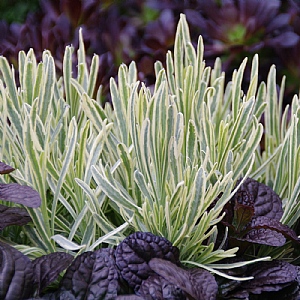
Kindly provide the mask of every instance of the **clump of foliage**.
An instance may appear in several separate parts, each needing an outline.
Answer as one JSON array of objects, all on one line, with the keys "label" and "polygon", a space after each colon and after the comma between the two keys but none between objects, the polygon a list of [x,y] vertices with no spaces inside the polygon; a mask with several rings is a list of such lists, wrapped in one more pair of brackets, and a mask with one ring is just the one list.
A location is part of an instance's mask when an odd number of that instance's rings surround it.
[{"label": "clump of foliage", "polygon": [[[196,291],[183,285],[183,281],[207,280],[214,283],[212,275],[202,270],[179,272],[177,268],[196,266],[235,282],[224,295],[238,293],[248,294],[265,292],[272,283],[266,282],[258,289],[240,282],[249,280],[258,272],[260,276],[278,270],[278,279],[271,291],[297,285],[298,269],[291,264],[280,263],[284,259],[296,263],[298,239],[296,235],[299,218],[300,171],[298,167],[300,156],[299,124],[300,102],[295,95],[290,106],[283,108],[284,79],[277,93],[275,66],[271,67],[266,84],[258,81],[258,55],[252,60],[249,86],[244,91],[242,85],[247,59],[234,71],[231,79],[226,80],[218,58],[212,68],[203,61],[204,49],[201,35],[195,48],[192,43],[185,16],[181,14],[176,33],[174,51],[166,54],[166,68],[160,61],[154,64],[156,79],[153,88],[138,80],[138,70],[135,63],[120,66],[117,79],[110,79],[111,102],[101,106],[101,89],[97,85],[99,58],[96,54],[88,65],[81,31],[75,73],[73,62],[74,47],[66,47],[62,64],[62,76],[57,76],[54,59],[48,50],[43,51],[42,60],[38,62],[33,50],[19,52],[17,79],[6,58],[0,56],[0,113],[0,159],[11,165],[17,170],[2,177],[2,184],[25,184],[38,191],[41,201],[40,207],[26,209],[32,221],[17,231],[3,231],[1,238],[5,242],[4,251],[34,260],[50,253],[64,252],[77,257],[62,279],[61,297],[79,293],[73,283],[82,264],[89,263],[88,270],[99,257],[103,264],[115,267],[110,250],[99,250],[106,246],[116,248],[115,263],[122,276],[134,291],[146,294],[161,282],[180,295],[186,293],[195,298],[206,293],[204,287]],[[262,273],[249,267],[247,277],[230,275],[231,270],[271,258],[279,262],[264,265]],[[137,251],[137,261],[146,252],[166,253],[168,262],[157,260],[166,258],[163,254],[142,260],[130,270],[130,260],[122,253]],[[135,273],[140,264],[148,273],[137,279]],[[211,284],[209,294],[215,296],[215,283]],[[288,271],[290,277],[280,276],[280,269]],[[178,271],[179,278],[170,280],[169,275]],[[117,270],[110,274],[115,287]],[[248,243],[246,248],[242,250],[241,243]],[[165,265],[165,271],[160,268],[160,264]],[[163,249],[156,247],[157,242]]]}]

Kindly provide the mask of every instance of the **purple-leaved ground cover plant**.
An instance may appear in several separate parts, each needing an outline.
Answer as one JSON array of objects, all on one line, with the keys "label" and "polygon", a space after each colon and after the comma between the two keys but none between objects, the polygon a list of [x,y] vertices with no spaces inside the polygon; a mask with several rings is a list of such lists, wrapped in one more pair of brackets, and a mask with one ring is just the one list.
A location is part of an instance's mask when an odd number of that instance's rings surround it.
[{"label": "purple-leaved ground cover plant", "polygon": [[[84,252],[75,258],[70,254],[62,252],[57,252],[42,256],[31,261],[28,257],[4,242],[0,242],[0,268],[1,284],[0,293],[1,299],[145,299],[192,299],[201,300],[230,299],[234,297],[240,299],[249,299],[249,295],[266,295],[266,293],[284,290],[294,296],[299,294],[299,282],[300,268],[284,261],[275,260],[243,267],[243,276],[252,276],[254,280],[246,281],[229,281],[223,278],[215,278],[209,271],[199,268],[184,268],[179,259],[179,249],[166,239],[148,232],[137,232],[130,235],[115,248],[102,248],[98,250]],[[281,201],[277,194],[270,188],[248,177],[224,208],[227,214],[221,224],[229,227],[228,239],[240,242],[263,244],[278,246],[285,243],[285,237],[290,239],[299,244],[298,236],[289,228],[279,222],[282,215]],[[16,210],[10,212],[8,208],[1,212],[2,216],[0,224],[0,228],[11,225],[23,225],[30,221],[29,215],[24,218],[24,212],[20,213]],[[16,191],[11,193],[13,201],[24,205],[37,206],[39,198],[37,192],[30,188],[21,187],[22,193],[17,195]],[[50,284],[58,278],[60,273],[66,270],[57,288],[51,292],[44,292]],[[15,169],[0,161],[0,174],[8,174]],[[10,215],[19,216],[19,222],[5,216],[8,211]],[[7,193],[0,194],[2,199],[8,201]],[[29,198],[36,200],[33,205]],[[239,273],[238,269],[231,272]]]},{"label": "purple-leaved ground cover plant", "polygon": [[279,221],[283,214],[282,201],[276,193],[268,186],[250,178],[246,178],[233,197],[224,207],[225,216],[219,226],[220,232],[224,232],[224,228],[228,227],[228,238],[226,242],[226,247],[238,246],[240,252],[244,252],[252,243],[279,247],[284,245],[287,239],[292,241],[299,245],[300,241],[295,232],[290,228]]}]

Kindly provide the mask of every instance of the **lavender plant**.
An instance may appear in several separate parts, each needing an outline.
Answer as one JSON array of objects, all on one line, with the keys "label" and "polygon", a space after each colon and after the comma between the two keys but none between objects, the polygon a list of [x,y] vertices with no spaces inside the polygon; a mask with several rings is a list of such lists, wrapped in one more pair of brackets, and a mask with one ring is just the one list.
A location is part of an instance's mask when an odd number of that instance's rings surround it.
[{"label": "lavender plant", "polygon": [[[26,208],[34,224],[23,228],[23,234],[30,239],[30,243],[15,247],[24,252],[30,252],[32,256],[65,250],[73,254],[96,249],[104,243],[117,246],[129,233],[137,231],[148,232],[166,238],[180,250],[180,260],[186,265],[196,264],[216,273],[225,266],[215,262],[237,256],[239,247],[226,247],[230,232],[225,229],[223,239],[219,241],[220,222],[224,221],[225,209],[248,176],[272,188],[281,197],[283,210],[273,227],[284,228],[293,239],[298,240],[286,227],[297,225],[300,187],[299,164],[299,98],[294,96],[291,108],[291,117],[288,118],[289,107],[282,109],[284,79],[278,96],[275,78],[275,67],[271,68],[267,82],[258,82],[258,55],[254,56],[251,65],[251,79],[246,91],[241,88],[247,59],[243,60],[239,68],[233,72],[231,80],[225,85],[225,74],[221,70],[221,61],[217,59],[213,68],[206,66],[203,58],[204,46],[200,35],[196,49],[192,44],[185,16],[181,15],[176,34],[174,51],[166,54],[166,68],[159,61],[155,65],[156,80],[153,89],[137,79],[138,70],[134,62],[127,66],[123,64],[119,67],[118,80],[110,79],[111,104],[101,105],[101,88],[96,90],[97,72],[99,65],[99,58],[96,54],[88,67],[81,34],[76,76],[72,72],[73,47],[66,47],[63,62],[63,77],[57,78],[53,57],[49,51],[44,51],[42,61],[38,63],[33,51],[19,53],[19,85],[16,84],[14,71],[4,57],[0,58],[1,79],[0,84],[0,109],[2,117],[0,121],[0,160],[12,165],[17,171],[5,178],[5,182],[25,183],[38,191],[41,197],[41,207],[36,209]],[[280,258],[291,252],[290,244],[284,245],[279,255],[270,249],[260,248],[262,260],[269,259],[267,255]],[[237,267],[235,263],[226,263],[226,269]],[[249,220],[262,215],[253,213]],[[245,266],[250,262],[239,262],[239,266]],[[244,210],[253,212],[253,206]],[[41,251],[29,251],[33,247]],[[256,229],[255,225],[246,228]]]}]

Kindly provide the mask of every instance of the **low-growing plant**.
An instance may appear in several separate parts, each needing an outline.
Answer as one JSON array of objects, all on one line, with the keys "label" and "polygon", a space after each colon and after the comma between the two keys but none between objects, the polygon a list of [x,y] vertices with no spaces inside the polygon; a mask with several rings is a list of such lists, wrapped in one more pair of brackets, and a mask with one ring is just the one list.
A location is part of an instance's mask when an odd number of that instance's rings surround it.
[{"label": "low-growing plant", "polygon": [[[14,72],[4,57],[0,57],[0,112],[0,160],[13,165],[16,171],[1,179],[4,183],[13,182],[29,185],[38,191],[41,197],[41,207],[27,209],[33,223],[22,228],[23,244],[13,246],[33,258],[56,251],[67,251],[74,255],[97,249],[105,244],[118,245],[130,233],[138,231],[151,233],[167,239],[180,250],[180,259],[185,266],[196,265],[221,275],[218,269],[229,269],[238,266],[228,259],[237,255],[239,249],[228,242],[230,238],[249,240],[249,231],[255,244],[266,244],[253,246],[244,259],[259,257],[263,260],[271,258],[295,260],[297,256],[291,243],[280,237],[281,233],[297,242],[298,238],[289,227],[296,228],[299,218],[300,169],[299,100],[295,95],[291,107],[282,108],[284,79],[277,93],[275,66],[271,68],[267,82],[258,83],[258,56],[254,56],[251,66],[251,81],[246,91],[242,90],[243,75],[247,59],[233,72],[231,81],[225,85],[225,75],[221,70],[221,61],[217,59],[213,68],[206,66],[203,60],[203,44],[200,36],[196,49],[192,44],[185,16],[181,15],[176,34],[174,53],[167,52],[165,68],[160,62],[155,63],[156,81],[153,89],[138,81],[135,63],[120,66],[117,81],[111,78],[110,87],[112,103],[101,104],[101,88],[95,91],[99,61],[98,56],[94,56],[90,66],[86,64],[82,34],[78,53],[77,76],[72,77],[72,47],[66,48],[63,64],[63,77],[56,77],[54,60],[49,51],[45,51],[41,62],[37,62],[33,51],[19,53],[19,87],[15,82]],[[273,202],[266,197],[236,201],[234,197],[248,180],[265,185],[277,193]],[[280,212],[275,220],[254,208],[257,203],[268,206],[275,203]],[[277,232],[281,244],[263,243],[262,231],[269,232]],[[14,244],[12,238],[7,234],[2,237],[9,244]],[[233,219],[228,221],[228,204],[232,209]],[[226,265],[215,263],[225,259],[229,261]],[[242,209],[247,215],[245,219],[239,216]],[[250,262],[238,262],[239,268]],[[254,237],[254,231],[260,234],[260,238]],[[272,206],[268,212],[277,213]],[[220,241],[220,232],[224,234]]]}]

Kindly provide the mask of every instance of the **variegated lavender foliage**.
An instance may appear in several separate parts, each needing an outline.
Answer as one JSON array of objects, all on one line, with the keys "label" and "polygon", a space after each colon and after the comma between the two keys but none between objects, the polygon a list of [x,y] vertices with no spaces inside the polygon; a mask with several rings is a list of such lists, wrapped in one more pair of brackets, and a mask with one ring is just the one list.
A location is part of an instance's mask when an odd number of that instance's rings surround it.
[{"label": "variegated lavender foliage", "polygon": [[[35,287],[37,295],[41,294],[44,299],[81,299],[85,297],[116,297],[116,290],[118,299],[127,299],[126,295],[121,294],[136,293],[127,296],[131,299],[139,299],[147,297],[151,299],[159,299],[166,298],[166,294],[176,299],[197,298],[214,299],[218,297],[228,297],[235,296],[241,299],[248,299],[250,294],[261,294],[262,299],[267,299],[266,292],[272,291],[281,292],[296,298],[299,296],[299,268],[279,260],[244,268],[238,276],[254,276],[254,281],[244,283],[233,281],[223,281],[217,277],[221,292],[217,295],[217,285],[213,276],[202,269],[187,270],[182,268],[172,244],[165,239],[149,233],[142,233],[138,232],[130,236],[118,245],[117,249],[89,251],[78,256],[67,270],[62,280],[59,289],[43,296],[44,289],[70,264],[73,259],[70,255],[66,255],[66,265],[59,265],[56,259],[64,259],[56,254],[31,262],[27,257],[8,245],[1,243],[1,253],[3,258],[1,268],[1,276],[8,279],[3,281],[2,296],[8,298],[14,297],[25,298],[33,296],[33,290],[19,288],[25,286]],[[220,235],[225,226],[229,228],[226,239],[221,239],[220,244],[222,249],[229,249],[238,243],[240,249],[237,259],[242,259],[241,254],[247,254],[251,256],[254,248],[255,253],[267,245],[271,247],[288,245],[287,240],[292,241],[297,247],[299,242],[296,235],[288,226],[281,224],[280,220],[285,218],[285,224],[289,223],[293,225],[296,221],[283,215],[281,199],[268,187],[248,178],[242,185],[240,189],[223,209],[227,214],[218,227]],[[246,1],[223,1],[220,5],[232,11],[239,12],[242,3],[258,9],[248,18],[244,17],[250,23],[258,20],[258,11],[268,13],[274,17],[273,27],[277,30],[286,29],[285,33],[291,33],[291,28],[284,28],[287,19],[278,12],[278,1],[274,1],[272,5],[268,2]],[[7,200],[32,207],[39,206],[40,200],[31,188],[12,184],[1,184],[0,199]],[[11,218],[8,213],[14,214],[16,210],[3,209],[3,223],[2,228],[11,224],[24,224],[30,220],[27,214],[21,223],[15,221],[18,217]],[[156,27],[153,25],[149,35],[158,39],[160,35],[158,28],[163,28],[164,21],[173,19],[172,15],[167,10]],[[236,34],[243,33],[243,20],[237,18],[233,21],[238,23]],[[73,138],[76,124],[73,118],[67,137]],[[87,11],[93,7],[93,3],[81,2],[79,7]],[[59,18],[60,14],[55,11],[50,22],[60,20],[64,25],[64,18]],[[14,169],[2,163],[2,173],[7,174]],[[68,11],[76,17],[71,20],[80,20],[80,10]],[[84,94],[82,98],[86,106],[97,101],[91,100]],[[122,154],[122,159],[130,157],[121,144],[119,149]],[[46,90],[53,92],[57,98],[59,94],[58,86],[55,82],[55,88]],[[82,93],[82,87],[73,80],[73,84],[78,93]],[[269,86],[273,84],[268,81],[268,97],[276,91]],[[53,69],[48,60],[47,68],[49,75]],[[169,22],[166,28],[167,36],[173,22]],[[81,132],[87,134],[89,130],[88,123],[82,122],[88,125]],[[53,32],[60,35],[59,28],[65,28],[57,26]],[[84,55],[79,51],[82,60],[79,65],[83,66]],[[12,275],[20,271],[23,275],[19,277]],[[101,115],[106,113],[96,104]],[[5,83],[9,83],[7,72],[2,73],[6,74]],[[264,88],[262,84],[259,93],[264,94]],[[242,66],[237,73],[241,79]],[[143,48],[151,53],[153,49],[148,47]],[[170,258],[170,251],[175,257],[175,261]],[[10,91],[14,91],[13,86],[8,84]],[[47,164],[47,168],[54,170],[52,165]],[[285,131],[283,126],[280,131],[284,136]],[[260,19],[266,23],[267,16]],[[279,180],[274,179],[278,189]],[[72,72],[69,67],[66,77]],[[290,146],[289,151],[295,153],[294,149]],[[298,112],[294,112],[294,123]],[[12,289],[14,285],[18,285],[19,289]],[[297,37],[290,35],[291,41]],[[85,78],[79,76],[86,85]],[[100,126],[106,125],[102,119]],[[240,272],[227,270],[228,273]],[[291,158],[288,165],[292,167]],[[98,125],[97,121],[94,126],[98,129]],[[28,111],[31,106],[26,104]],[[63,6],[59,9],[69,9]],[[40,120],[37,126],[42,126]],[[298,145],[296,140],[292,145]],[[90,148],[96,152],[90,143]],[[61,1],[61,5],[68,2]],[[40,159],[46,157],[41,154]],[[78,24],[74,22],[75,29]],[[53,7],[48,7],[50,12]],[[58,159],[58,163],[64,160]],[[85,189],[89,191],[87,187],[83,185]],[[281,159],[285,160],[284,154]]]}]

